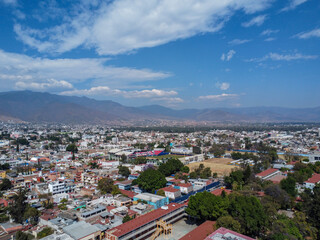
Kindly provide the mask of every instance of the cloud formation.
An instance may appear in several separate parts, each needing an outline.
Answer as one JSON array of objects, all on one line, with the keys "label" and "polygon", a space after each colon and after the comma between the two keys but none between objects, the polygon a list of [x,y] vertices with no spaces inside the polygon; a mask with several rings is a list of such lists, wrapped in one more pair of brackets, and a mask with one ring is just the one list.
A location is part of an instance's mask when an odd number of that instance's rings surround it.
[{"label": "cloud formation", "polygon": [[255,17],[249,21],[242,24],[243,27],[260,26],[261,26],[267,18],[267,15],[260,15],[256,17]]},{"label": "cloud formation", "polygon": [[261,33],[262,36],[271,36],[269,35],[277,33],[280,31],[278,30],[267,29],[262,32]]},{"label": "cloud formation", "polygon": [[239,45],[252,41],[249,39],[235,39],[230,41],[229,40],[228,44],[233,45]]},{"label": "cloud formation", "polygon": [[220,59],[223,61],[230,61],[236,52],[233,50],[229,50],[228,53],[224,54],[226,53],[223,53]]},{"label": "cloud formation", "polygon": [[286,61],[303,60],[313,60],[318,58],[318,56],[316,55],[304,55],[299,53],[291,54],[284,54],[274,53],[270,53],[261,58],[254,58],[247,61],[252,62],[260,62],[269,60],[278,61]]},{"label": "cloud formation", "polygon": [[[19,39],[27,45],[41,52],[60,53],[66,52],[81,46],[85,48],[94,48],[101,55],[112,55],[130,52],[142,48],[152,47],[164,44],[179,39],[183,39],[207,32],[213,33],[221,29],[226,21],[237,11],[242,10],[248,14],[256,13],[269,7],[273,0],[229,0],[221,1],[205,0],[201,1],[195,0],[190,0],[182,4],[177,0],[165,0],[161,1],[153,0],[119,0],[113,1],[102,2],[97,5],[95,0],[91,3],[86,2],[86,6],[81,5],[75,7],[75,10],[63,16],[64,21],[59,25],[43,29],[35,29],[16,23],[14,29]],[[260,24],[262,20],[256,19],[252,24]],[[263,18],[263,15],[258,17]]]},{"label": "cloud formation", "polygon": [[72,87],[74,86],[70,83],[62,80],[59,81],[54,79],[49,79],[45,82],[39,83],[38,82],[34,82],[28,83],[20,81],[15,83],[15,88],[17,89],[24,90],[29,89],[27,90],[44,91],[60,91],[70,89],[74,88]]},{"label": "cloud formation", "polygon": [[309,0],[291,0],[288,6],[284,7],[281,11],[287,11],[295,9],[296,7],[308,1]]},{"label": "cloud formation", "polygon": [[301,39],[305,39],[314,38],[312,37],[320,38],[320,28],[318,28],[307,32],[303,32],[296,35],[294,36]]},{"label": "cloud formation", "polygon": [[217,82],[216,85],[216,87],[220,89],[221,90],[226,90],[230,88],[230,83],[225,82],[219,83],[221,82]]},{"label": "cloud formation", "polygon": [[[56,59],[42,58],[35,58],[20,54],[10,53],[0,50],[0,82],[2,86],[7,86],[26,87],[30,85],[32,89],[37,89],[36,88],[45,90],[45,87],[50,88],[55,85],[64,81],[71,84],[89,81],[101,82],[113,86],[117,86],[141,82],[158,80],[169,77],[170,73],[159,72],[155,72],[149,69],[139,69],[123,67],[107,66],[106,63],[108,59],[104,58],[84,58],[76,59],[60,58]],[[14,85],[18,82],[24,82],[25,84],[21,83]]]},{"label": "cloud formation", "polygon": [[239,95],[237,94],[229,94],[223,93],[219,95],[213,95],[199,96],[198,99],[201,100],[208,100],[221,101],[225,100],[232,99],[239,97]]}]

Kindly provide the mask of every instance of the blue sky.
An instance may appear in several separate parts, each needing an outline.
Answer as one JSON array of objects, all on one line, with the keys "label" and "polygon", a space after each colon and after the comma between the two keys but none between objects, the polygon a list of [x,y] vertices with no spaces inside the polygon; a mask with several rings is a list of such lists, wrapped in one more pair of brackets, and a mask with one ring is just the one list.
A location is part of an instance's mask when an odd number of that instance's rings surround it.
[{"label": "blue sky", "polygon": [[42,91],[65,95],[87,96],[91,98],[113,100],[126,105],[133,106],[156,104],[176,108],[241,107],[262,106],[305,107],[320,106],[320,1],[316,0],[150,0],[119,0],[111,1],[87,0],[57,1],[53,0],[39,1],[0,0],[1,35],[0,40],[0,91],[25,90]]}]

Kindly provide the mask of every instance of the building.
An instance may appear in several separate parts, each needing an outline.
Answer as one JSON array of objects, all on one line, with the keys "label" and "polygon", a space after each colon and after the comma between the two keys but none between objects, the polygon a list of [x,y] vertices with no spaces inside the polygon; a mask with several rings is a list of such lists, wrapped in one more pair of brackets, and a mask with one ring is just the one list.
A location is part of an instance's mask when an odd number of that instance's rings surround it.
[{"label": "building", "polygon": [[65,181],[53,181],[55,182],[50,182],[48,185],[49,192],[51,192],[54,196],[54,194],[69,193],[74,191],[75,189],[75,185],[73,183]]},{"label": "building", "polygon": [[196,228],[190,232],[185,235],[181,238],[179,240],[196,240],[204,239],[214,231],[214,227],[215,221],[206,221]]},{"label": "building", "polygon": [[180,189],[180,190],[182,194],[190,194],[188,193],[193,192],[193,185],[190,183],[181,183],[176,186]]},{"label": "building", "polygon": [[311,189],[312,190],[315,186],[315,185],[320,183],[320,174],[313,174],[311,178],[310,178],[306,181],[304,183],[304,187],[307,188]]},{"label": "building", "polygon": [[199,155],[188,156],[180,158],[178,159],[185,165],[186,165],[193,162],[201,162],[205,160],[204,158],[204,154],[197,154]]},{"label": "building", "polygon": [[136,201],[142,201],[147,203],[148,204],[153,206],[155,210],[156,209],[161,208],[161,207],[166,205],[170,202],[169,201],[168,197],[161,196],[149,193],[141,193],[135,196],[134,196],[133,200]]},{"label": "building", "polygon": [[219,229],[215,231],[204,239],[207,240],[219,240],[226,239],[243,240],[256,240],[252,238],[241,234],[225,228],[221,227]]},{"label": "building", "polygon": [[281,171],[278,171],[280,170],[273,168],[269,168],[271,169],[268,169],[260,173],[256,174],[256,177],[261,178],[263,180],[268,180],[277,175],[281,175]]},{"label": "building", "polygon": [[162,189],[164,192],[166,197],[168,197],[170,199],[175,199],[181,196],[181,192],[179,188],[175,188],[175,187],[170,186],[168,187],[162,188]]},{"label": "building", "polygon": [[84,221],[80,221],[70,225],[63,228],[63,232],[64,232],[70,236],[75,240],[99,240],[101,236],[101,230],[98,226],[89,224]]},{"label": "building", "polygon": [[186,206],[185,204],[170,203],[169,205],[150,212],[136,218],[109,230],[106,233],[106,240],[126,240],[133,239],[138,240],[147,239],[156,231],[157,221],[162,220],[169,224],[175,223],[181,219],[186,216],[185,210]]},{"label": "building", "polygon": [[320,161],[320,154],[310,154],[309,157],[309,161],[310,163],[314,163]]}]

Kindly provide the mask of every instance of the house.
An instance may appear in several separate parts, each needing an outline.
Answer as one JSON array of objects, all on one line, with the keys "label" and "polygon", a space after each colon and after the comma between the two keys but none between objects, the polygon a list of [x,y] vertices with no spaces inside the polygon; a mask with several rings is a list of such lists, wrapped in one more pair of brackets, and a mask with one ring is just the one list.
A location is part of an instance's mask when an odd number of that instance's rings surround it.
[{"label": "house", "polygon": [[179,188],[175,188],[175,187],[170,186],[168,187],[163,188],[160,190],[163,190],[165,194],[165,196],[169,198],[170,199],[175,199],[181,196],[181,192]]},{"label": "house", "polygon": [[161,207],[166,205],[170,202],[169,201],[168,197],[161,196],[149,193],[141,193],[135,196],[134,196],[133,200],[136,201],[140,201],[145,202],[148,204],[153,206],[155,210],[156,209],[161,208]]},{"label": "house", "polygon": [[204,239],[207,240],[215,240],[228,239],[245,240],[256,240],[252,238],[241,234],[225,228],[221,227],[219,229],[215,231]]},{"label": "house", "polygon": [[75,185],[73,183],[65,181],[53,181],[55,182],[50,182],[48,185],[49,193],[50,191],[53,195],[61,193],[66,193],[73,192],[75,189]]},{"label": "house", "polygon": [[120,188],[118,189],[126,190],[130,190],[131,188],[131,186],[132,180],[128,180],[124,181],[119,181],[115,182],[115,186],[116,185]]},{"label": "house", "polygon": [[63,228],[63,232],[64,232],[76,240],[88,240],[90,239],[95,240],[100,239],[101,232],[100,228],[94,225],[89,224],[84,221],[80,221],[70,225]]},{"label": "house", "polygon": [[255,175],[257,177],[262,179],[263,180],[268,180],[273,177],[277,175],[281,175],[281,171],[278,171],[280,170],[273,168],[269,168],[271,169],[268,169]]},{"label": "house", "polygon": [[180,189],[180,190],[182,194],[187,194],[193,191],[193,185],[190,183],[181,183],[176,186]]},{"label": "house", "polygon": [[306,181],[304,183],[304,187],[307,188],[311,189],[312,190],[315,186],[315,185],[320,183],[320,174],[313,174],[311,178],[310,178]]}]

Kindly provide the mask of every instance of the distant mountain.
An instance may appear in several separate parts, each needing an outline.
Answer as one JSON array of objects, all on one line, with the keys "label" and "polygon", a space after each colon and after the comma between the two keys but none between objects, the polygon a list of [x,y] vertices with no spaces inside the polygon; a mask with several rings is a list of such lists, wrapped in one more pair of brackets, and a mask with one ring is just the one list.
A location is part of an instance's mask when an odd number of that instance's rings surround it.
[{"label": "distant mountain", "polygon": [[314,108],[298,108],[262,107],[240,108],[220,108],[198,109],[190,109],[176,110],[158,105],[154,105],[138,107],[128,107],[112,101],[108,100],[99,101],[85,97],[64,96],[53,94],[27,91],[0,92],[0,121],[31,122],[73,123],[103,123],[148,120],[175,120],[181,121],[185,120],[192,121],[225,122],[320,122],[320,107]]}]

